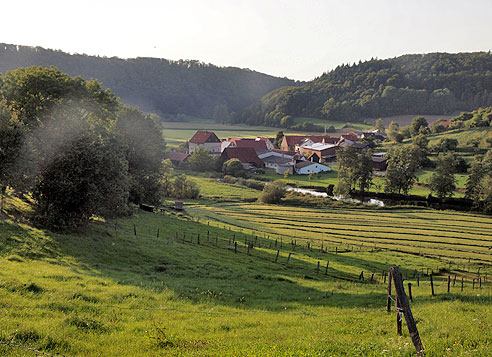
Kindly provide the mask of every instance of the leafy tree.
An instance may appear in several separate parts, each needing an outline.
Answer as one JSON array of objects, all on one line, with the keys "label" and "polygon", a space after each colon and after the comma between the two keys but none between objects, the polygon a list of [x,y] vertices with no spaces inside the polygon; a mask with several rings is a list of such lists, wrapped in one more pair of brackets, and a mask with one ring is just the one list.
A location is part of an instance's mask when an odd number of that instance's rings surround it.
[{"label": "leafy tree", "polygon": [[490,184],[492,180],[492,150],[488,150],[486,154],[482,157],[476,157],[471,166],[470,173],[467,180],[466,191],[465,197],[474,200],[474,207],[483,209],[488,213],[492,213],[492,195],[490,194],[492,191]]},{"label": "leafy tree", "polygon": [[124,107],[120,112],[114,128],[121,141],[125,146],[126,159],[128,162],[128,169],[130,181],[130,190],[129,201],[138,204],[142,203],[157,204],[160,202],[160,183],[161,167],[164,157],[165,143],[158,128],[150,116],[146,116],[135,108]]},{"label": "leafy tree", "polygon": [[376,120],[375,125],[375,129],[376,129],[381,133],[385,133],[385,127],[382,119],[380,118]]},{"label": "leafy tree", "polygon": [[412,121],[412,122],[410,126],[410,130],[411,136],[416,136],[420,134],[424,134],[428,133],[428,124],[426,120],[423,116],[416,116]]},{"label": "leafy tree", "polygon": [[0,210],[3,210],[3,197],[7,187],[14,185],[17,178],[16,175],[16,167],[20,160],[22,151],[22,147],[24,140],[24,134],[20,125],[13,114],[11,114],[6,106],[4,100],[0,104]]},{"label": "leafy tree", "polygon": [[57,154],[42,170],[33,193],[35,201],[35,220],[44,226],[56,230],[79,227],[87,223],[93,215],[109,218],[127,213],[128,185],[127,173],[128,165],[122,152],[114,141],[101,139],[97,134],[86,132],[73,141],[65,143]]},{"label": "leafy tree", "polygon": [[[189,158],[188,161],[193,171],[205,172],[206,171],[212,171],[215,167],[215,160],[212,156],[209,151],[201,147],[196,150],[193,153]],[[220,170],[221,166],[219,169]]]},{"label": "leafy tree", "polygon": [[275,181],[270,183],[266,184],[260,197],[260,201],[266,203],[277,203],[281,202],[282,198],[284,198],[286,194],[286,188],[285,184],[281,181]]},{"label": "leafy tree", "polygon": [[413,138],[413,144],[412,144],[416,158],[420,167],[426,167],[429,165],[429,161],[428,157],[429,153],[429,149],[428,145],[429,141],[427,137],[425,135],[419,134]]},{"label": "leafy tree", "polygon": [[227,175],[230,175],[236,177],[241,177],[245,178],[247,175],[247,173],[239,159],[235,158],[234,158],[227,161],[223,164],[222,172]]},{"label": "leafy tree", "polygon": [[281,146],[281,145],[284,135],[283,131],[278,131],[276,134],[275,142],[274,143],[275,147],[279,149]]},{"label": "leafy tree", "polygon": [[401,140],[397,140],[397,135],[399,135],[399,133],[400,127],[398,123],[394,121],[392,121],[389,125],[387,134],[391,141],[401,142]]},{"label": "leafy tree", "polygon": [[355,189],[358,187],[360,191],[365,191],[371,186],[372,182],[373,169],[372,156],[371,152],[369,151],[360,154],[354,147],[348,146],[338,150],[337,154],[338,170],[338,181],[334,191],[336,195],[346,196],[350,191]]},{"label": "leafy tree", "polygon": [[399,147],[392,148],[388,153],[389,158],[385,178],[385,191],[390,193],[407,194],[417,179],[416,173],[419,166],[415,149],[411,147],[397,146]]},{"label": "leafy tree", "polygon": [[458,140],[453,138],[449,138],[445,137],[446,138],[441,138],[440,140],[434,148],[437,153],[446,153],[449,151],[455,151],[457,148],[458,144]]},{"label": "leafy tree", "polygon": [[189,198],[191,199],[198,198],[199,194],[199,189],[197,185],[194,181],[189,180],[184,174],[182,174],[176,177],[175,177],[171,184],[171,191],[173,196],[179,198]]},{"label": "leafy tree", "polygon": [[439,155],[436,169],[430,179],[429,186],[432,192],[436,194],[438,198],[443,198],[452,196],[454,191],[456,188],[456,180],[454,175],[456,170],[456,162],[453,154],[449,153],[450,154],[442,155],[444,154]]},{"label": "leafy tree", "polygon": [[338,175],[338,181],[334,189],[334,193],[337,195],[346,196],[351,190],[355,189],[357,180],[357,167],[359,163],[357,151],[353,146],[348,146],[337,151]]}]

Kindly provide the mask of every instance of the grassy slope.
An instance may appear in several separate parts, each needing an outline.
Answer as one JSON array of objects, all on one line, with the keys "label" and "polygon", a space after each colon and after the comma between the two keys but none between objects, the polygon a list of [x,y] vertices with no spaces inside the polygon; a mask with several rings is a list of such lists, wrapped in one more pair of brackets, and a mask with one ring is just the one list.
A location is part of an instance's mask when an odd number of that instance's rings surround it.
[{"label": "grassy slope", "polygon": [[[260,238],[261,247],[246,255],[244,239],[255,239],[234,226],[235,223],[262,231],[274,229],[276,234],[288,234],[276,229],[291,229],[289,223],[279,228],[276,221],[284,217],[295,218],[294,226],[303,220],[310,233],[297,231],[317,245],[324,234],[317,226],[333,225],[349,235],[352,227],[360,227],[364,216],[373,218],[365,223],[386,225],[389,219],[397,225],[402,221],[418,229],[433,222],[436,230],[444,222],[473,232],[490,231],[490,218],[478,215],[462,215],[459,223],[457,215],[432,211],[401,210],[380,212],[368,210],[300,208],[233,204],[211,204],[204,200],[195,204],[193,212],[208,212],[232,224],[232,232],[216,221],[192,221],[169,214],[138,213],[132,217],[118,221],[116,231],[112,223],[96,222],[82,232],[65,235],[51,233],[6,219],[0,222],[0,307],[0,339],[50,352],[60,352],[71,355],[302,355],[378,355],[386,352],[392,355],[412,355],[412,348],[406,329],[402,338],[395,335],[394,316],[385,314],[385,288],[384,284],[354,283],[360,271],[380,273],[392,264],[401,264],[406,275],[413,270],[445,266],[440,260],[381,250],[344,251],[334,254],[334,245],[328,244],[328,254],[297,247],[288,267],[284,264],[291,249],[285,243],[278,264],[273,263],[276,250],[268,248],[274,241]],[[436,280],[436,297],[430,298],[428,281],[422,279],[420,288],[414,287],[415,303],[411,306],[428,355],[459,354],[489,355],[492,351],[492,310],[489,284],[479,293],[466,284],[465,293],[445,294],[445,283]],[[0,345],[0,355],[20,355],[24,350]],[[328,276],[316,274],[316,263],[330,261]],[[235,255],[229,242],[234,233],[239,242],[239,253]],[[185,235],[188,243],[168,242],[178,232],[180,239]],[[454,238],[452,233],[442,233],[441,240]],[[470,280],[471,275],[465,272],[456,273]],[[201,233],[201,244],[197,245],[197,233]],[[137,229],[137,236],[133,236],[133,223]],[[219,247],[215,247],[215,237],[219,238]],[[210,230],[210,243],[205,237]],[[328,221],[327,213],[334,216]]]}]

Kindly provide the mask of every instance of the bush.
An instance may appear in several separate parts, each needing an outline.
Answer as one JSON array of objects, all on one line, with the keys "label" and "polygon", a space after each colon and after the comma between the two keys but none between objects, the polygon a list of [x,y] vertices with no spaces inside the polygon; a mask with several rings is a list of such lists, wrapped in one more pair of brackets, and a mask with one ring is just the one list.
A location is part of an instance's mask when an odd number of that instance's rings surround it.
[{"label": "bush", "polygon": [[236,157],[225,162],[222,167],[222,172],[226,175],[231,175],[237,177],[241,177],[245,178],[247,175],[247,173],[242,164]]},{"label": "bush", "polygon": [[264,203],[279,203],[285,197],[286,193],[286,185],[280,181],[276,181],[265,185],[262,194],[260,197],[260,201]]}]

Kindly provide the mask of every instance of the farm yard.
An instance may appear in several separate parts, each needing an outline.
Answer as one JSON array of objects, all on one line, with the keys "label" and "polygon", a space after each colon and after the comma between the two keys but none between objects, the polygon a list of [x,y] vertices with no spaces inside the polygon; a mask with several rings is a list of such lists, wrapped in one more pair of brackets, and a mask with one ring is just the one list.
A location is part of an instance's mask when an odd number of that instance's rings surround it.
[{"label": "farm yard", "polygon": [[[97,221],[80,233],[55,234],[8,220],[0,222],[0,309],[0,340],[10,344],[0,344],[0,355],[28,354],[26,347],[54,354],[77,355],[143,355],[413,355],[414,350],[406,327],[401,337],[396,334],[394,314],[387,314],[385,274],[390,266],[400,265],[405,281],[413,283],[411,306],[427,355],[490,355],[492,348],[491,273],[490,235],[492,220],[488,216],[413,208],[375,209],[343,205],[325,208],[249,204],[240,201],[224,202],[204,199],[186,202],[184,213],[177,213],[167,209],[161,213],[136,212],[134,216],[116,221]],[[9,213],[22,208],[22,202],[10,198],[7,202]],[[429,282],[431,271],[434,279],[434,297]],[[448,275],[451,281],[449,294],[447,290]]]}]

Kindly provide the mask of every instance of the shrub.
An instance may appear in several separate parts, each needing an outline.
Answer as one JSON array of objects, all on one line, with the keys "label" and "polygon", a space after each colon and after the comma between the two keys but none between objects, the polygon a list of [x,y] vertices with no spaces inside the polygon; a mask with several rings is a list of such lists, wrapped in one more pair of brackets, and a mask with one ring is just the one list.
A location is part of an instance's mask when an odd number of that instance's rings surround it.
[{"label": "shrub", "polygon": [[276,181],[265,185],[262,194],[260,197],[260,200],[265,203],[279,203],[285,197],[286,193],[286,187],[284,183],[280,181]]}]

